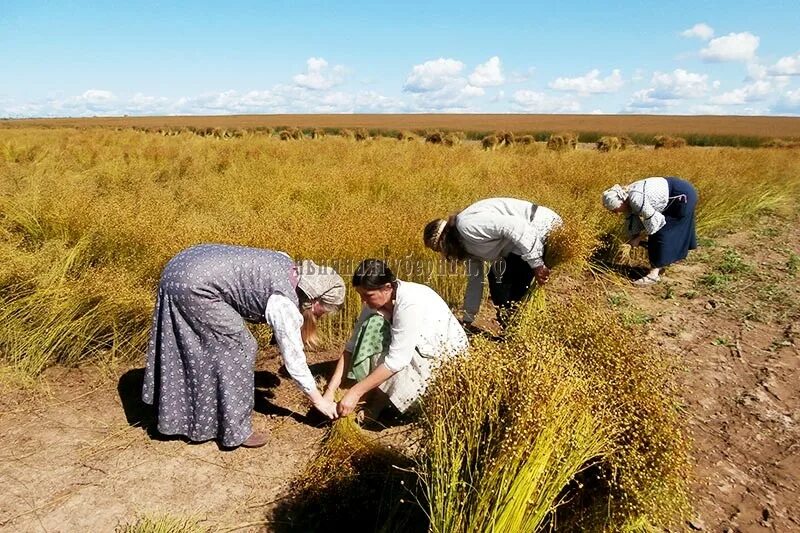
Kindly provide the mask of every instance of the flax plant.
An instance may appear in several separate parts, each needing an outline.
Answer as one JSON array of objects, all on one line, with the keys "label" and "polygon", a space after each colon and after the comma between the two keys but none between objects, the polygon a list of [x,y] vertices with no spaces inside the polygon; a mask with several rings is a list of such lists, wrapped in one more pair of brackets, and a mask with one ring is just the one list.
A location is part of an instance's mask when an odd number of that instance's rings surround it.
[{"label": "flax plant", "polygon": [[[429,219],[458,211],[477,199],[511,195],[551,207],[565,219],[565,239],[550,252],[566,256],[559,269],[573,273],[586,267],[580,259],[621,221],[603,210],[598,197],[605,187],[654,175],[678,175],[694,183],[699,190],[698,226],[702,234],[731,227],[766,209],[781,209],[800,197],[800,154],[791,150],[713,148],[654,151],[636,150],[603,153],[581,150],[558,152],[516,146],[489,152],[467,143],[451,147],[383,138],[359,144],[334,135],[312,142],[281,142],[276,136],[248,135],[226,139],[186,134],[166,136],[135,130],[17,127],[0,129],[0,240],[14,269],[0,265],[0,274],[21,283],[0,294],[3,310],[27,293],[22,287],[41,291],[38,301],[67,301],[85,320],[76,320],[74,311],[53,314],[59,335],[58,352],[71,352],[69,358],[50,351],[47,363],[29,365],[34,373],[54,361],[75,360],[73,355],[89,346],[113,346],[120,355],[142,357],[151,311],[138,303],[154,295],[161,268],[181,249],[200,242],[221,242],[283,250],[294,256],[337,265],[346,279],[359,261],[368,256],[389,259],[401,279],[429,284],[454,306],[460,303],[466,281],[461,271],[440,267],[421,241],[421,229]],[[24,264],[55,243],[70,248],[81,242],[83,263],[56,289],[33,279],[41,275],[42,265]],[[324,336],[331,347],[347,336],[361,305],[351,296],[340,314],[323,321]],[[8,315],[6,342],[22,348],[32,314],[19,311]],[[97,319],[88,320],[84,304],[74,304],[91,292]],[[118,341],[110,341],[108,324],[115,324]],[[97,277],[116,277],[115,283],[97,283]],[[91,348],[81,360],[104,353]],[[88,266],[93,274],[80,274]]]}]

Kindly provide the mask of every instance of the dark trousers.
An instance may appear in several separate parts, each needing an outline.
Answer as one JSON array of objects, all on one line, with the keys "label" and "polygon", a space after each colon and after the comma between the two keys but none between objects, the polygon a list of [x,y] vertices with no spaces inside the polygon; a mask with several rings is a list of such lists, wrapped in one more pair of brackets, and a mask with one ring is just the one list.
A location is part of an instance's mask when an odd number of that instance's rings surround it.
[{"label": "dark trousers", "polygon": [[508,311],[525,297],[534,279],[533,268],[518,255],[511,254],[505,258],[494,263],[488,275],[490,299],[498,308],[498,321],[504,325],[507,321]]}]

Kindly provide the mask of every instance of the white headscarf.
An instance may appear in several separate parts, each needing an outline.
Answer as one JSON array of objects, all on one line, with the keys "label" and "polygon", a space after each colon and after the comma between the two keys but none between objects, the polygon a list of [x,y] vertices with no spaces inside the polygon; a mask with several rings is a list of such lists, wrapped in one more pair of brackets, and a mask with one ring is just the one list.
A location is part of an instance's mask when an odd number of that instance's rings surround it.
[{"label": "white headscarf", "polygon": [[303,260],[298,266],[298,270],[299,278],[297,286],[312,300],[317,299],[326,304],[336,306],[340,306],[344,303],[345,297],[345,285],[343,279],[337,274],[333,268],[318,265],[310,260]]},{"label": "white headscarf", "polygon": [[439,219],[438,222],[435,233],[432,236],[430,242],[431,247],[436,251],[441,251],[441,242],[443,233],[445,228],[447,224],[447,220]]},{"label": "white headscarf", "polygon": [[620,207],[628,197],[628,193],[626,189],[618,184],[616,184],[602,193],[602,199],[604,207],[610,211],[612,211]]}]

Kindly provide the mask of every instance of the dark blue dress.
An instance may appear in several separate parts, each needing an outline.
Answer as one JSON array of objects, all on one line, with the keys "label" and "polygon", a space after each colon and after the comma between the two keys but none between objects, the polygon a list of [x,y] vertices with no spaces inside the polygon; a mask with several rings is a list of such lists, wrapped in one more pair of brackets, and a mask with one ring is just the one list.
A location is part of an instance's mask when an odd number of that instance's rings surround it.
[{"label": "dark blue dress", "polygon": [[675,177],[666,177],[669,187],[669,201],[666,207],[662,212],[666,222],[662,228],[648,238],[648,255],[652,267],[664,267],[687,257],[689,251],[697,248],[697,240],[695,226],[695,210],[698,199],[697,191],[688,181]]}]

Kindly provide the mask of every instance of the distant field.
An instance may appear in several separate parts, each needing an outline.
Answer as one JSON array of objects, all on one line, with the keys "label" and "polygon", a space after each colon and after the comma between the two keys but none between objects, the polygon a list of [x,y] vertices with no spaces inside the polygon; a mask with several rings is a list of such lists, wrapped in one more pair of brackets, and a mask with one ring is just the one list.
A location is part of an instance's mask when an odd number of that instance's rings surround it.
[{"label": "distant field", "polygon": [[719,116],[587,115],[464,114],[300,114],[286,115],[174,116],[1,120],[0,126],[30,126],[35,125],[77,127],[99,126],[156,128],[161,127],[203,127],[244,128],[294,126],[302,128],[366,128],[374,130],[396,130],[445,129],[472,132],[489,132],[497,130],[532,133],[564,131],[587,133],[655,135],[664,134],[687,136],[723,136],[800,138],[800,118],[788,117]]}]

